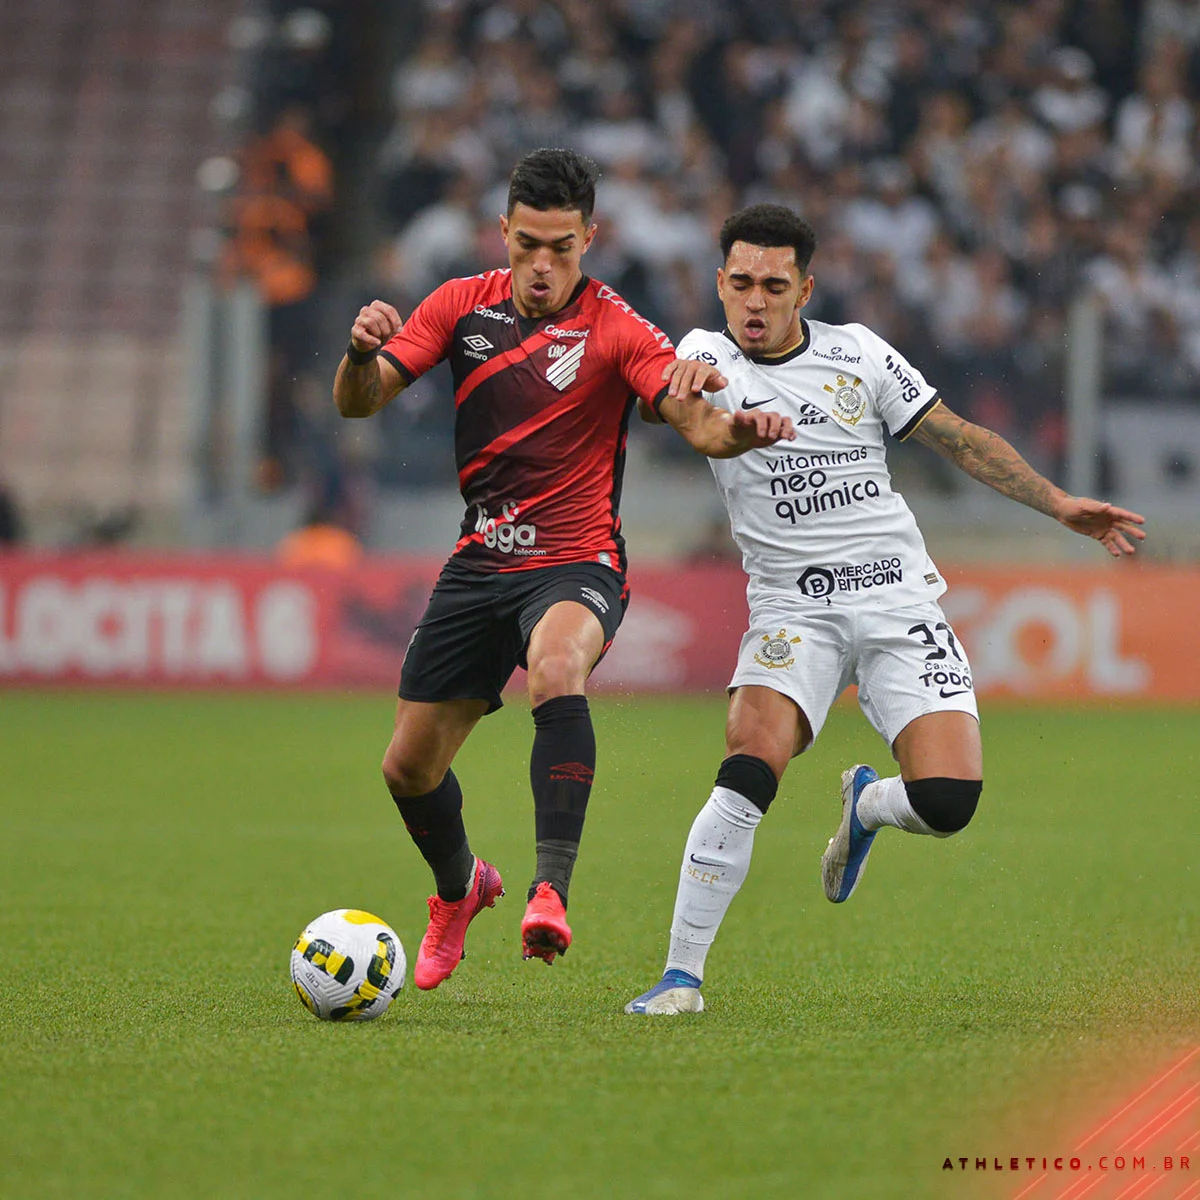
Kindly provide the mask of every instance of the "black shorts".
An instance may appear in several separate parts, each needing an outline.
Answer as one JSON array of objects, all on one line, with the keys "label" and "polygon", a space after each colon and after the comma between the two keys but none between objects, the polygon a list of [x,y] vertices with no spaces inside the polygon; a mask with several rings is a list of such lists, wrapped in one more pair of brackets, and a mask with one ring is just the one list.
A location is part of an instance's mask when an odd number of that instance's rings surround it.
[{"label": "black shorts", "polygon": [[595,614],[604,629],[605,653],[616,634],[628,603],[628,588],[622,574],[599,564],[581,563],[506,573],[482,573],[462,567],[450,559],[441,572],[426,609],[410,641],[402,667],[398,696],[411,701],[434,702],[461,699],[484,699],[490,713],[502,706],[501,692],[517,666],[526,667],[526,650],[533,628],[551,605],[564,600],[578,601]]}]

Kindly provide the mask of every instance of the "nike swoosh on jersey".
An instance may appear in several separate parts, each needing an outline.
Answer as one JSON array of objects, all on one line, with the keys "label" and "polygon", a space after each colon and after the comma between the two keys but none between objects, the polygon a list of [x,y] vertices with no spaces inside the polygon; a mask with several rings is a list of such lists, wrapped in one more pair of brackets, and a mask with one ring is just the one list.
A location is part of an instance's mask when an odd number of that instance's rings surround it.
[{"label": "nike swoosh on jersey", "polygon": [[716,862],[706,859],[697,857],[694,853],[689,856],[691,861],[698,865],[708,867],[722,867],[724,864],[720,862]]},{"label": "nike swoosh on jersey", "polygon": [[773,396],[765,400],[751,403],[747,397],[743,399],[741,406],[743,410],[751,410],[778,400],[778,396]]}]

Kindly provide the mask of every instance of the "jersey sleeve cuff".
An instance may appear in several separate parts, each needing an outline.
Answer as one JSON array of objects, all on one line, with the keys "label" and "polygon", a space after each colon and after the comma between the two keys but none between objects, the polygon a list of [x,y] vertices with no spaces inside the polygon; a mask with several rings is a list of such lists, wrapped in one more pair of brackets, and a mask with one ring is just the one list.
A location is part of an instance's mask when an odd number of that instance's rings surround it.
[{"label": "jersey sleeve cuff", "polygon": [[899,441],[906,440],[919,426],[926,417],[941,401],[940,393],[935,392],[929,399],[894,436]]},{"label": "jersey sleeve cuff", "polygon": [[404,383],[405,387],[409,386],[414,382],[416,375],[397,359],[395,355],[386,349],[380,350],[380,356],[388,360],[399,373]]},{"label": "jersey sleeve cuff", "polygon": [[651,403],[654,412],[659,419],[665,421],[662,415],[661,408],[662,404],[669,394],[669,388],[665,386],[656,394]]}]

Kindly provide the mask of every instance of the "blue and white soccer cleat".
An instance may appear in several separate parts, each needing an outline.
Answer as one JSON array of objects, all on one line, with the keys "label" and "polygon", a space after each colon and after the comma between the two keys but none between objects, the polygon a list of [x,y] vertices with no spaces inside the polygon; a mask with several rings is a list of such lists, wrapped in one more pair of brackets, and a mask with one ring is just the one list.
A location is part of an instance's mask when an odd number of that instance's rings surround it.
[{"label": "blue and white soccer cleat", "polygon": [[865,864],[877,831],[867,831],[857,817],[858,801],[865,787],[880,777],[870,766],[859,764],[842,773],[841,797],[842,801],[842,817],[840,825],[822,857],[822,878],[825,895],[831,902],[840,903],[848,899],[853,893],[864,872]]},{"label": "blue and white soccer cleat", "polygon": [[659,983],[627,1004],[624,1010],[627,1014],[668,1015],[683,1013],[697,1013],[704,1010],[704,1002],[700,990],[701,980],[686,971],[673,969],[665,972]]}]

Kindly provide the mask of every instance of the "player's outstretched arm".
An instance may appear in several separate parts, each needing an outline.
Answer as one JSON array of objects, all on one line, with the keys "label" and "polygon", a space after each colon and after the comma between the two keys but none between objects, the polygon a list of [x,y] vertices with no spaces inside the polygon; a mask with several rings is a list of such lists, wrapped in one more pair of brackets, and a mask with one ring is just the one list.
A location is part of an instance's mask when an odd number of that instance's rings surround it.
[{"label": "player's outstretched arm", "polygon": [[1144,517],[1106,502],[1070,495],[1034,470],[1007,441],[992,431],[964,420],[942,404],[937,404],[911,435],[912,439],[940,453],[968,474],[999,492],[1055,519],[1071,530],[1099,541],[1115,557],[1135,554],[1137,541],[1144,540]]},{"label": "player's outstretched arm", "polygon": [[752,449],[768,446],[782,440],[794,440],[795,434],[791,419],[778,413],[760,410],[730,413],[709,403],[701,393],[723,390],[729,383],[714,366],[697,360],[677,359],[662,372],[669,389],[659,405],[659,413],[693,448],[709,457],[718,458],[734,457]]},{"label": "player's outstretched arm", "polygon": [[406,386],[400,374],[389,362],[378,357],[377,352],[401,328],[403,323],[396,309],[383,301],[376,300],[361,309],[352,328],[349,348],[338,367],[333,388],[334,399],[341,416],[351,418],[368,417],[381,409]]}]

